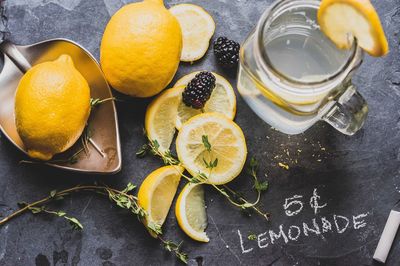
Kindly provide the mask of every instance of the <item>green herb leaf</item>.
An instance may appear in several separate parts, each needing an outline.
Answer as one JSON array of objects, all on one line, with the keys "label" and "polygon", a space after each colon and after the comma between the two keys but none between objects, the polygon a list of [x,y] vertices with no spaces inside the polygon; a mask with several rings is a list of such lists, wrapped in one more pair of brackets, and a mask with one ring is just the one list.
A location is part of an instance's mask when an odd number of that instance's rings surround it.
[{"label": "green herb leaf", "polygon": [[78,230],[84,229],[83,228],[82,224],[76,219],[77,218],[72,217],[64,216],[64,218],[68,220],[73,229]]},{"label": "green herb leaf", "polygon": [[157,235],[161,235],[162,234],[162,230],[161,225],[158,224],[150,221],[149,223],[148,221],[147,227],[153,232]]},{"label": "green herb leaf", "polygon": [[122,192],[125,193],[127,193],[134,190],[136,188],[135,184],[134,186],[131,182],[129,182],[126,187]]},{"label": "green herb leaf", "polygon": [[52,198],[56,195],[57,191],[56,190],[52,190],[50,193],[50,197]]},{"label": "green herb leaf", "polygon": [[261,182],[257,180],[256,179],[254,186],[254,187],[258,192],[262,192],[267,190],[269,186],[269,185],[268,181],[265,181]]},{"label": "green herb leaf", "polygon": [[218,158],[216,158],[212,164],[212,168],[216,168],[218,164]]},{"label": "green herb leaf", "polygon": [[208,136],[206,135],[202,135],[202,140],[203,144],[206,149],[206,150],[210,152],[211,150],[211,144],[209,143]]},{"label": "green herb leaf", "polygon": [[97,106],[100,101],[100,99],[98,98],[90,98],[90,105],[92,108]]},{"label": "green herb leaf", "polygon": [[249,236],[248,234],[248,239],[251,240],[257,240],[257,236],[254,234],[250,234]]},{"label": "green herb leaf", "polygon": [[258,165],[258,162],[255,157],[252,157],[250,160],[250,167],[254,169],[257,169]]},{"label": "green herb leaf", "polygon": [[154,148],[158,150],[160,146],[160,145],[157,140],[152,140],[154,141],[150,141],[151,143],[154,147]]},{"label": "green herb leaf", "polygon": [[164,248],[168,251],[170,252],[174,252],[177,258],[182,262],[186,264],[187,264],[188,260],[188,255],[185,253],[181,251],[181,246],[183,242],[181,242],[178,244],[168,240],[169,241],[164,240],[160,238],[160,239],[163,243]]},{"label": "green herb leaf", "polygon": [[245,203],[240,206],[244,209],[247,209],[253,207],[253,204],[249,203]]},{"label": "green herb leaf", "polygon": [[143,144],[141,148],[136,152],[136,156],[139,158],[144,158],[147,154],[149,150],[149,148],[147,144]]},{"label": "green herb leaf", "polygon": [[42,207],[29,207],[29,210],[34,214],[36,214],[41,212],[45,209]]},{"label": "green herb leaf", "polygon": [[58,211],[56,214],[60,217],[62,217],[66,215],[67,214],[63,211]]}]

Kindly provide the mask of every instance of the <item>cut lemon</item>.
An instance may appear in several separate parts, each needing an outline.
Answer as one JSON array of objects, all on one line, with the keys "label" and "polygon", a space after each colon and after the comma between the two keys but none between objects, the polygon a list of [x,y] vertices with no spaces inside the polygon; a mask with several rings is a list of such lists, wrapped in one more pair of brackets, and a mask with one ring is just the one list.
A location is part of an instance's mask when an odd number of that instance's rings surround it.
[{"label": "cut lemon", "polygon": [[148,106],[145,117],[145,128],[148,138],[152,141],[157,140],[160,146],[159,149],[162,153],[168,150],[173,140],[175,132],[175,126],[177,114],[178,107],[182,97],[182,92],[184,87],[165,90],[161,95],[154,99],[152,103]]},{"label": "cut lemon", "polygon": [[[147,214],[144,222],[147,227],[152,229],[152,226],[162,226],[166,218],[177,190],[181,176],[184,170],[182,167],[176,166],[165,166],[154,171],[149,175],[146,178],[141,185],[138,194],[138,204],[145,210]],[[149,232],[155,237],[155,233],[150,229]]]},{"label": "cut lemon", "polygon": [[345,49],[349,49],[353,44],[355,37],[359,46],[372,56],[384,56],[389,50],[387,40],[378,15],[372,4],[371,4],[369,0],[322,0],[318,13],[318,21],[322,31],[340,48]]},{"label": "cut lemon", "polygon": [[[216,112],[221,113],[233,120],[235,116],[236,112],[236,98],[235,93],[230,83],[223,77],[217,74],[212,72],[212,73],[216,78],[216,86],[214,89],[210,98],[206,103],[204,109],[205,112]],[[176,122],[176,128],[179,130],[184,122],[185,122],[192,117],[201,113],[203,111],[186,106],[181,100],[178,106],[178,110]],[[182,86],[186,86],[195,76],[198,72],[194,72],[187,75],[178,80],[174,86],[175,87]]]},{"label": "cut lemon", "polygon": [[209,242],[209,239],[205,232],[207,225],[207,216],[205,208],[204,195],[204,191],[202,185],[198,184],[188,183],[181,192],[177,200],[175,211],[178,223],[181,229],[191,238],[197,241],[204,242]]},{"label": "cut lemon", "polygon": [[178,20],[182,30],[183,42],[183,46],[181,56],[181,61],[188,62],[193,62],[203,57],[207,51],[209,46],[210,40],[215,31],[215,23],[213,19],[202,7],[191,4],[180,4],[172,7],[170,11]]},{"label": "cut lemon", "polygon": [[[177,137],[176,144],[177,153],[180,160],[185,168],[193,177],[201,173],[207,177],[207,183],[212,184],[224,184],[229,182],[239,175],[244,165],[247,154],[247,149],[244,135],[239,126],[225,116],[217,113],[206,113],[195,116],[184,123]],[[206,163],[214,163],[217,158],[217,165],[210,170]],[[204,139],[206,136],[209,146],[207,149]]]}]

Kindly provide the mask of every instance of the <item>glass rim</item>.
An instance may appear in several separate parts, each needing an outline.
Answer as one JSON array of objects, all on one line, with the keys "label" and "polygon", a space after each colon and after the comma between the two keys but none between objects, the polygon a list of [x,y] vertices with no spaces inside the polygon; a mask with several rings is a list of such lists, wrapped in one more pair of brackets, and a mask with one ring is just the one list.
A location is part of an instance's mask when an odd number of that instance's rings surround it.
[{"label": "glass rim", "polygon": [[[255,39],[256,51],[260,53],[260,56],[257,56],[263,68],[281,80],[285,83],[294,87],[302,87],[300,91],[311,90],[316,93],[316,90],[325,90],[326,85],[327,85],[334,81],[343,74],[351,71],[355,67],[352,67],[357,55],[362,52],[357,44],[357,40],[355,39],[351,48],[351,52],[343,65],[334,73],[321,80],[309,82],[303,82],[289,77],[276,69],[270,61],[263,44],[264,29],[267,25],[268,21],[272,21],[274,13],[286,5],[291,8],[298,6],[312,5],[314,7],[319,5],[321,1],[315,0],[277,0],[263,13],[257,25],[255,33],[256,41]],[[291,91],[298,93],[300,90],[291,88]]]}]

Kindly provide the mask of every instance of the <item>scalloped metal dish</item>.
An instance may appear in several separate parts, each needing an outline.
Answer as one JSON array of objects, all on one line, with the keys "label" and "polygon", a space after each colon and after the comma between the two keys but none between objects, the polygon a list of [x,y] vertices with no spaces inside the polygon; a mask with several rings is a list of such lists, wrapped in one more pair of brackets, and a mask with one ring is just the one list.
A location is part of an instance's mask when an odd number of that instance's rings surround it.
[{"label": "scalloped metal dish", "polygon": [[[26,154],[25,148],[16,130],[14,114],[14,108],[15,92],[20,79],[23,75],[31,66],[39,63],[56,59],[62,54],[67,54],[71,56],[76,67],[89,83],[91,90],[91,97],[94,98],[104,99],[112,97],[110,88],[95,58],[85,49],[78,44],[70,40],[64,39],[54,39],[30,45],[22,46],[15,45],[10,42],[6,41],[0,44],[0,50],[4,55],[4,66],[0,74],[0,128],[7,138],[20,150]],[[77,162],[72,164],[66,161],[74,154],[83,147],[79,140],[75,145],[65,152],[54,157],[52,161],[46,162],[43,164],[62,169],[77,172],[96,174],[113,174],[121,170],[121,152],[116,108],[113,101],[107,101],[93,110],[89,119],[90,123],[91,136],[88,151],[79,153],[77,157]]]}]

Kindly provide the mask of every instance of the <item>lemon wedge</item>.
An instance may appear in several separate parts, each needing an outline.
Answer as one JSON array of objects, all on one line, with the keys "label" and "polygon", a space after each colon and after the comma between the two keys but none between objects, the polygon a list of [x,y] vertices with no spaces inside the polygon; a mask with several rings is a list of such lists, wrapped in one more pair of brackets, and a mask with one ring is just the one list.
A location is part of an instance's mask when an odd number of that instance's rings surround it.
[{"label": "lemon wedge", "polygon": [[[239,175],[243,168],[247,154],[247,150],[245,138],[242,131],[238,125],[223,115],[216,113],[206,113],[195,116],[184,123],[177,137],[176,144],[177,153],[180,160],[185,168],[193,177],[201,173],[207,177],[207,183],[212,184],[224,184],[229,182]],[[207,167],[206,162],[214,162],[217,158],[217,166],[211,169]],[[210,145],[209,149],[207,149],[203,139],[206,137]]]},{"label": "lemon wedge", "polygon": [[[146,177],[140,187],[138,194],[138,204],[146,211],[147,215],[144,222],[147,227],[150,228],[155,225],[162,226],[166,218],[177,190],[181,176],[184,170],[182,167],[176,166],[165,166],[154,171]],[[148,231],[155,237],[156,235],[150,230]]]},{"label": "lemon wedge", "polygon": [[[230,119],[233,120],[235,116],[236,112],[236,98],[235,93],[230,83],[223,77],[215,73],[211,72],[216,78],[216,86],[213,91],[210,98],[206,103],[204,109],[205,112],[217,112],[223,114]],[[192,117],[201,113],[203,111],[186,106],[181,100],[178,106],[178,110],[176,122],[176,128],[179,130],[184,122],[185,122]],[[200,71],[194,72],[184,76],[175,83],[174,87],[186,86]]]},{"label": "lemon wedge", "polygon": [[178,107],[180,103],[182,98],[182,94],[184,87],[177,87],[165,91],[151,102],[146,111],[145,118],[145,128],[148,139],[154,141],[156,139],[160,146],[159,149],[162,153],[168,150],[173,140],[175,132],[175,126],[177,114]]},{"label": "lemon wedge", "polygon": [[178,4],[168,10],[176,17],[181,27],[183,40],[183,46],[181,56],[181,61],[188,62],[196,61],[204,56],[208,49],[210,41],[215,31],[215,23],[213,19],[202,7],[191,4]]},{"label": "lemon wedge", "polygon": [[359,46],[371,55],[377,57],[385,55],[389,50],[387,40],[378,15],[370,1],[366,0],[322,0],[318,13],[318,21],[322,31],[340,48],[345,49],[349,49],[353,44],[355,37]]},{"label": "lemon wedge", "polygon": [[180,227],[188,236],[194,240],[202,242],[209,242],[209,239],[205,232],[207,225],[207,216],[205,208],[204,195],[204,191],[202,185],[198,184],[188,183],[181,192],[177,200],[175,211],[178,223]]}]

